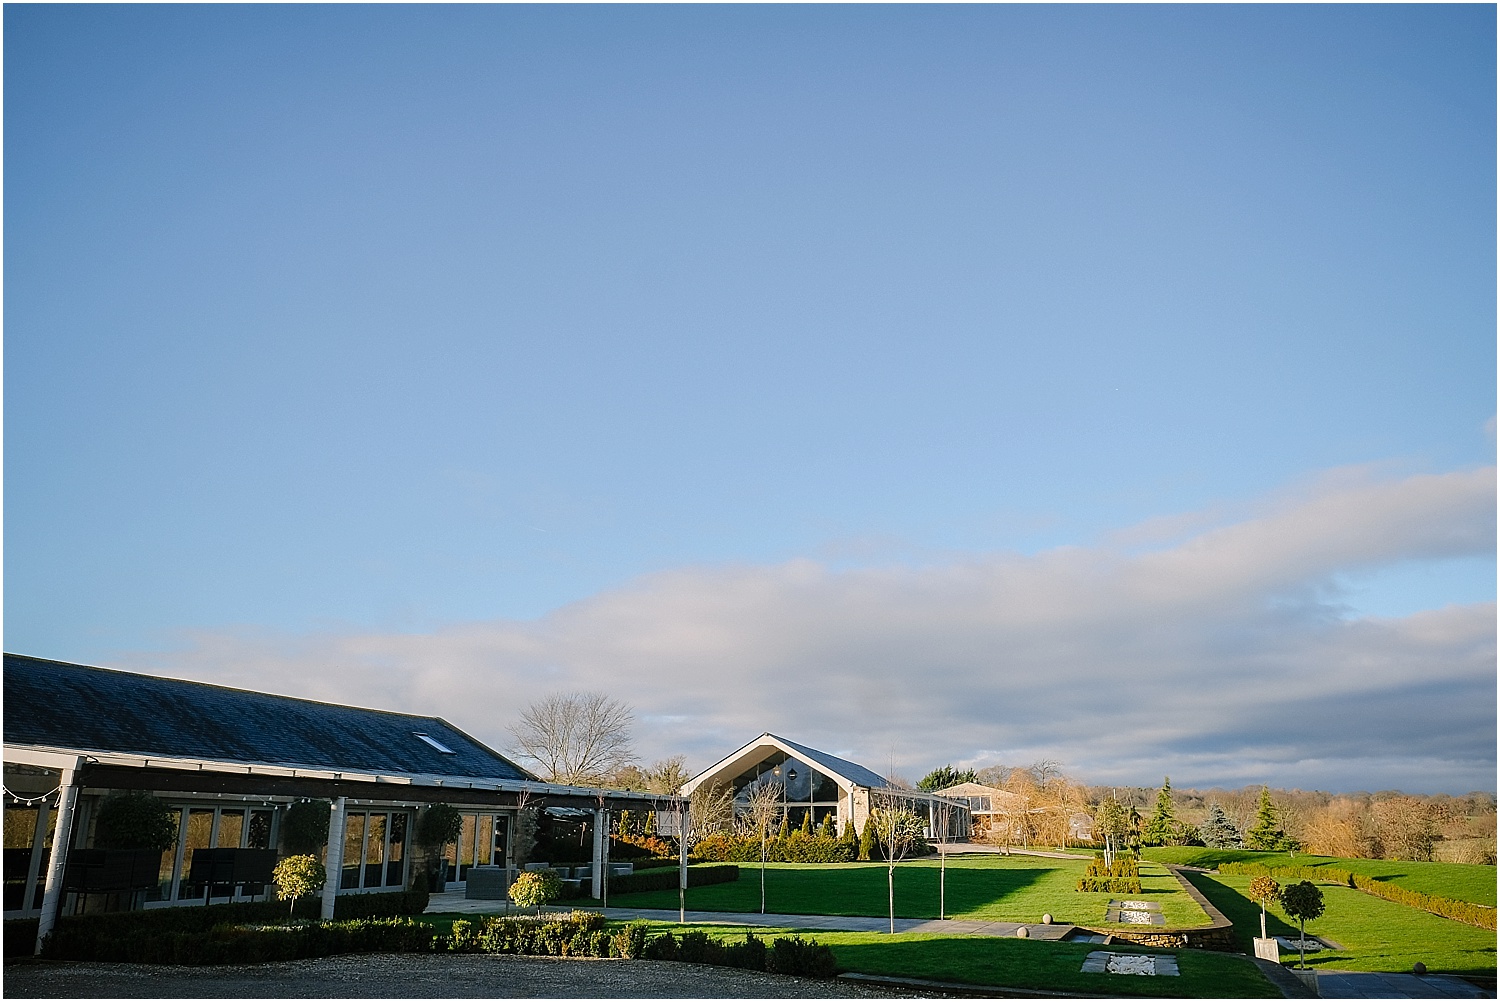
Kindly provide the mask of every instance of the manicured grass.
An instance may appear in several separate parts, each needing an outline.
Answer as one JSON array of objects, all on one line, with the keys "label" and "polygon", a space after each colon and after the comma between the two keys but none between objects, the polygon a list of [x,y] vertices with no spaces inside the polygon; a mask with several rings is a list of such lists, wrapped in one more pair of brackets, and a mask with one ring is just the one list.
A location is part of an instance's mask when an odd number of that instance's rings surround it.
[{"label": "manicured grass", "polygon": [[1497,899],[1497,867],[1485,865],[1431,862],[1411,862],[1320,856],[1297,853],[1181,847],[1146,848],[1143,853],[1147,858],[1177,864],[1215,868],[1222,862],[1247,862],[1273,866],[1332,867],[1390,882],[1411,890],[1495,907]]},{"label": "manicured grass", "polygon": [[[765,940],[792,934],[813,938],[832,947],[841,971],[1008,987],[1081,992],[1100,996],[1277,998],[1281,995],[1244,957],[1198,950],[1157,951],[1126,945],[1109,947],[1112,952],[1145,953],[1172,952],[1178,960],[1181,977],[1142,977],[1081,973],[1083,961],[1098,945],[1047,942],[990,937],[838,932],[716,924],[649,922],[651,937],[667,932],[702,931],[724,940],[737,939],[750,932]],[[471,916],[432,913],[418,918],[447,931],[454,919]]]},{"label": "manicured grass", "polygon": [[[1108,901],[1127,896],[1075,891],[1086,861],[1024,856],[976,856],[948,860],[946,917],[953,918],[1037,923],[1045,912],[1053,915],[1056,922],[1103,928]],[[773,913],[880,916],[888,914],[886,865],[879,863],[766,865],[766,910]],[[935,859],[904,862],[896,867],[896,915],[906,918],[937,918],[939,867]],[[1184,927],[1209,924],[1208,917],[1164,867],[1147,863],[1142,866],[1143,893],[1127,897],[1160,902],[1167,926]],[[739,881],[688,890],[688,909],[739,913],[760,910],[759,865],[742,865]],[[677,908],[676,890],[610,896],[611,905],[644,908]]]},{"label": "manicured grass", "polygon": [[[1344,948],[1307,955],[1308,965],[1330,969],[1398,972],[1407,971],[1419,960],[1433,973],[1466,974],[1494,978],[1496,969],[1496,934],[1388,901],[1343,885],[1319,883],[1325,901],[1325,915],[1307,924],[1308,934],[1327,937]],[[1234,924],[1236,935],[1245,951],[1251,951],[1251,939],[1258,934],[1260,907],[1248,898],[1249,876],[1193,874],[1187,876]],[[1298,926],[1275,905],[1266,910],[1268,934],[1296,937]]]}]

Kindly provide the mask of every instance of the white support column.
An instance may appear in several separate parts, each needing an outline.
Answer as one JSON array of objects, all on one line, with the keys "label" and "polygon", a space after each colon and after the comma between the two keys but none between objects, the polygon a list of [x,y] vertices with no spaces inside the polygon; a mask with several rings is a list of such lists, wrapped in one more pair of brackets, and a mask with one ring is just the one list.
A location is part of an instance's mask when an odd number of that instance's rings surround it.
[{"label": "white support column", "polygon": [[685,894],[688,884],[689,825],[690,821],[690,814],[683,809],[684,805],[679,801],[678,810],[679,861],[679,923],[685,923]]},{"label": "white support column", "polygon": [[54,926],[61,906],[63,878],[72,837],[73,820],[79,789],[76,783],[77,770],[82,760],[75,760],[75,766],[62,769],[60,783],[58,817],[48,866],[42,910],[39,919],[37,937],[34,952],[39,955],[45,940]]},{"label": "white support column", "polygon": [[343,863],[343,853],[346,834],[346,798],[338,797],[332,804],[331,809],[326,862],[326,878],[322,893],[321,917],[325,921],[332,921],[334,917],[336,897],[341,882]]},{"label": "white support column", "polygon": [[591,883],[592,897],[597,900],[602,898],[603,888],[603,874],[605,854],[604,849],[607,836],[604,829],[605,813],[600,809],[593,812],[593,836],[591,866]]}]

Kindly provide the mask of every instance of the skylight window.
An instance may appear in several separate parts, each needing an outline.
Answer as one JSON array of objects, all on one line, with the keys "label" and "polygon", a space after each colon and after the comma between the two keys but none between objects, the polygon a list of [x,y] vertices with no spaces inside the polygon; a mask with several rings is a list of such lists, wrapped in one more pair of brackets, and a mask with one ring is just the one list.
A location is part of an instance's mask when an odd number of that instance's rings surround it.
[{"label": "skylight window", "polygon": [[456,753],[453,749],[449,748],[434,738],[423,732],[412,732],[415,736],[441,753],[451,755]]}]

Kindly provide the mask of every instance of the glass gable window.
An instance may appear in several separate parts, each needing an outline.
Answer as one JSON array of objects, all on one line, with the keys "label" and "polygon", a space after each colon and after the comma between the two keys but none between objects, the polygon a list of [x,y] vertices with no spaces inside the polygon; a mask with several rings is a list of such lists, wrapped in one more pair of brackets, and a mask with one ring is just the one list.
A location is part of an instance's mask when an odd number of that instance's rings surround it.
[{"label": "glass gable window", "polygon": [[742,810],[756,789],[775,783],[781,787],[789,827],[801,826],[804,818],[811,814],[813,826],[819,825],[830,815],[836,816],[841,791],[836,780],[805,762],[777,750],[734,780],[735,804]]}]

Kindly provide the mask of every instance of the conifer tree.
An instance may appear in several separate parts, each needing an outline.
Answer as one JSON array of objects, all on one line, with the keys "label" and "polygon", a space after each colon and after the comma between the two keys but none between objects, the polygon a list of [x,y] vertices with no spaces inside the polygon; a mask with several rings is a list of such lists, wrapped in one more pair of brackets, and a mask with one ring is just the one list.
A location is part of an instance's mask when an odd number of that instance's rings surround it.
[{"label": "conifer tree", "polygon": [[1142,844],[1148,846],[1161,846],[1170,844],[1176,833],[1176,829],[1169,777],[1164,777],[1164,784],[1159,790],[1153,814],[1143,827],[1141,835]]},{"label": "conifer tree", "polygon": [[789,827],[787,815],[783,812],[777,838],[784,841],[789,837]]},{"label": "conifer tree", "polygon": [[868,816],[859,839],[858,860],[865,861],[873,859],[877,841],[877,837],[873,820],[873,816]]},{"label": "conifer tree", "polygon": [[834,819],[834,815],[828,813],[824,818],[818,829],[818,838],[836,839]]},{"label": "conifer tree", "polygon": [[1294,849],[1297,843],[1280,828],[1278,812],[1271,800],[1267,786],[1263,786],[1259,800],[1255,824],[1245,833],[1244,842],[1247,848],[1269,851]]},{"label": "conifer tree", "polygon": [[803,818],[799,829],[803,835],[811,837],[812,833],[812,820],[811,809]]},{"label": "conifer tree", "polygon": [[1241,835],[1233,822],[1218,803],[1210,804],[1208,816],[1200,827],[1200,834],[1205,846],[1212,848],[1239,848],[1242,844]]},{"label": "conifer tree", "polygon": [[1239,849],[1242,843],[1239,830],[1216,800],[1209,805],[1209,816],[1203,819],[1203,825],[1198,829],[1203,838],[1203,844],[1211,849]]}]

